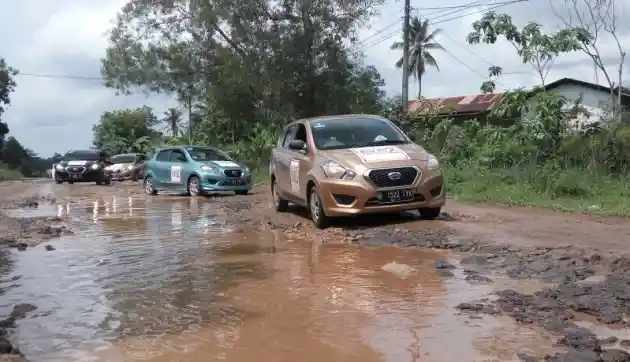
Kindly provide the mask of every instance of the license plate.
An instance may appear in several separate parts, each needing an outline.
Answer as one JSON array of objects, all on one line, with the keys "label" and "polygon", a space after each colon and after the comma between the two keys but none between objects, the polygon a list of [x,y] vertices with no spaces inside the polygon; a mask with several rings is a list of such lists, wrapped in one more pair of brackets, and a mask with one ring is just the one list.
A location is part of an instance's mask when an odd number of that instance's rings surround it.
[{"label": "license plate", "polygon": [[244,183],[245,182],[241,179],[230,179],[232,180],[227,180],[227,185],[237,186],[238,185],[243,185]]},{"label": "license plate", "polygon": [[79,175],[71,175],[71,178],[75,180],[78,180],[79,179]]},{"label": "license plate", "polygon": [[396,190],[377,192],[377,199],[379,203],[393,203],[400,202],[409,201],[413,199],[414,194],[413,190],[409,189],[405,189],[401,190]]}]

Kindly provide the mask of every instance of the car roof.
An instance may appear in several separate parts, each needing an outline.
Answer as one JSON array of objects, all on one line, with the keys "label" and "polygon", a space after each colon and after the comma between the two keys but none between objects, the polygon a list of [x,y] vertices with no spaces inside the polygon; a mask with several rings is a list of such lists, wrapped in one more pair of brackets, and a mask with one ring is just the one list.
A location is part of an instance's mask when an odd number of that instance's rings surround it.
[{"label": "car roof", "polygon": [[287,125],[288,126],[298,123],[307,123],[309,124],[315,122],[331,120],[335,120],[352,119],[357,118],[386,119],[381,116],[372,114],[343,114],[341,115],[335,115],[321,116],[308,118],[297,120],[292,122]]},{"label": "car roof", "polygon": [[139,155],[142,153],[126,153],[122,154],[117,154],[111,157],[126,156],[132,156]]},{"label": "car roof", "polygon": [[80,150],[70,150],[65,153],[100,153],[103,151],[99,150],[95,150],[91,149],[82,150],[78,149]]}]

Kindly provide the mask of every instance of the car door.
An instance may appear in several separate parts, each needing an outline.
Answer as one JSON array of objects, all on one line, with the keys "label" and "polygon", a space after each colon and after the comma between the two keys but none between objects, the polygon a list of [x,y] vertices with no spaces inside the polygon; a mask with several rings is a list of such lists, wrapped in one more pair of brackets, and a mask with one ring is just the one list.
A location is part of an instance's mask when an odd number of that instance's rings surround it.
[{"label": "car door", "polygon": [[287,198],[290,194],[291,185],[290,180],[290,172],[289,168],[291,159],[288,147],[290,141],[297,128],[296,123],[287,127],[283,133],[284,137],[282,143],[275,150],[272,161],[273,172],[281,195]]},{"label": "car door", "polygon": [[170,178],[169,169],[168,170],[171,151],[170,149],[165,149],[159,151],[154,160],[149,165],[151,173],[152,173],[155,180],[154,185],[157,187],[166,187],[168,186],[167,182]]},{"label": "car door", "polygon": [[174,189],[181,189],[186,187],[187,182],[186,171],[185,167],[187,162],[188,162],[187,157],[183,150],[179,149],[172,149],[170,155],[168,165],[168,175],[167,184],[169,188]]},{"label": "car door", "polygon": [[309,143],[307,129],[305,124],[300,122],[295,124],[296,127],[291,136],[291,140],[300,140],[304,142],[307,147],[303,150],[292,150],[288,148],[288,141],[286,148],[289,158],[289,177],[290,187],[289,189],[293,199],[298,201],[305,202],[306,198],[306,176],[311,168],[312,166],[312,160],[314,155],[313,150]]}]

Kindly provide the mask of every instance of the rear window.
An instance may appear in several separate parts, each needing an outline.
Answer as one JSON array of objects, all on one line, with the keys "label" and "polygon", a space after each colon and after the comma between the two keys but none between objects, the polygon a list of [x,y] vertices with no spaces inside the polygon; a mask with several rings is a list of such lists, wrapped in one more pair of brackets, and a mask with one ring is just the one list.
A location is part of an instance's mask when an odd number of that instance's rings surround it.
[{"label": "rear window", "polygon": [[405,135],[395,127],[388,121],[376,118],[344,118],[340,119],[330,119],[314,122],[311,125],[312,134],[316,148],[322,150],[326,150],[352,148],[385,145],[405,144],[409,142]]}]

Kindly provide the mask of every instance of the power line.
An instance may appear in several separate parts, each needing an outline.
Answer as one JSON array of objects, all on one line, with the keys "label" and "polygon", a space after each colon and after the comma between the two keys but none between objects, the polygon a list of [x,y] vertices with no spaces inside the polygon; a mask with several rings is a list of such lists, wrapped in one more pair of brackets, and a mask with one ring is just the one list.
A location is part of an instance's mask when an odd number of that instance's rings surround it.
[{"label": "power line", "polygon": [[[462,11],[462,9],[457,10],[449,13],[437,16],[433,19],[429,19],[430,24],[434,25],[458,19],[472,15],[485,12],[502,7],[516,3],[525,2],[530,0],[511,0],[498,3],[491,7],[484,9],[452,17],[435,22],[434,20]],[[365,49],[381,43],[394,37],[402,32],[402,30],[398,30],[388,34],[369,44],[365,45],[366,44],[361,45],[362,41],[359,42],[359,46],[354,49],[356,51]],[[482,0],[481,1],[477,1],[474,3],[479,3],[486,0]],[[377,34],[372,34],[369,38],[374,36]]]},{"label": "power line", "polygon": [[[489,11],[498,8],[517,3],[530,1],[528,0],[512,0],[494,3],[489,5],[495,5],[488,8],[444,19],[440,19],[440,21],[434,22],[434,20],[463,11],[467,7],[471,7],[489,0],[478,0],[470,3],[455,7],[445,7],[440,11],[449,10],[453,8],[457,8],[455,11],[436,16],[432,19],[428,19],[431,25],[435,25],[446,22],[458,19],[472,15]],[[400,23],[397,20],[364,39],[359,41],[353,48],[354,51],[362,50],[377,45],[394,37],[402,32],[402,29],[387,34],[368,44],[364,44],[368,40],[374,38],[381,34],[386,30]],[[16,76],[26,76],[42,78],[57,79],[68,79],[97,81],[103,81],[106,79],[102,77],[79,76],[69,75],[44,74],[24,72],[19,72]]]},{"label": "power line", "polygon": [[68,79],[91,80],[99,80],[101,81],[106,80],[102,77],[94,77],[82,76],[66,75],[62,75],[44,74],[32,73],[18,72],[17,76],[26,76],[42,78]]}]

